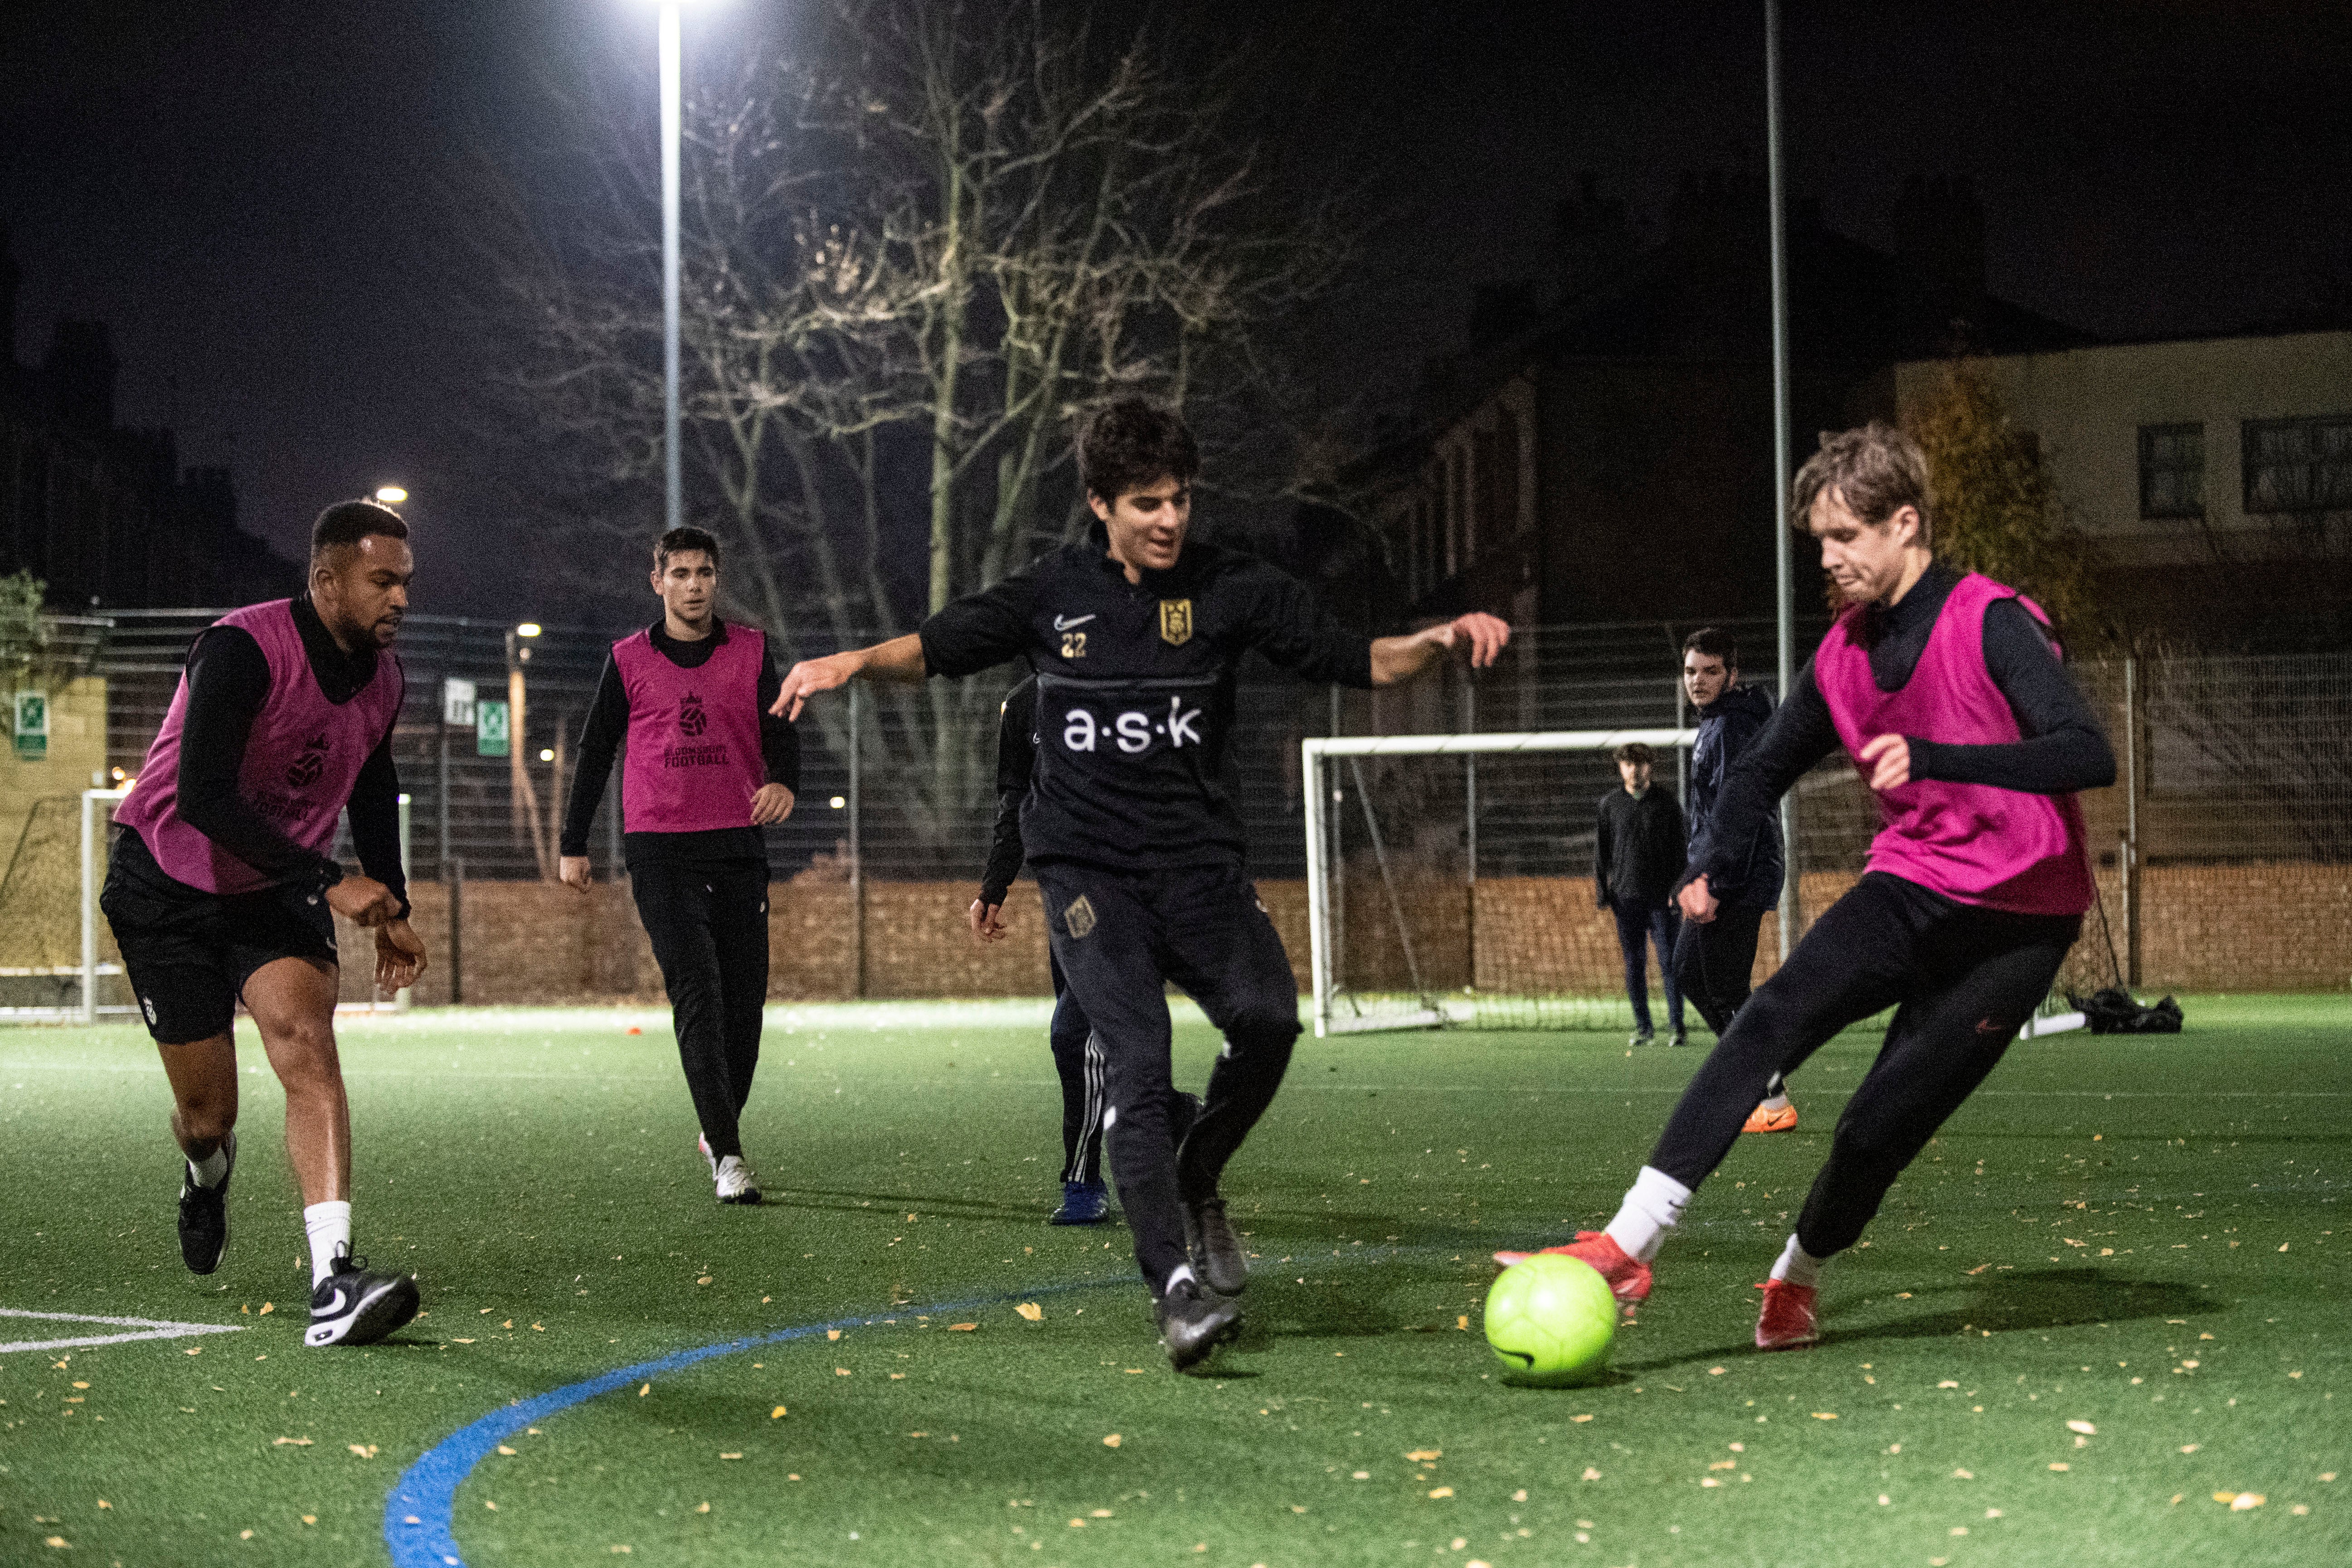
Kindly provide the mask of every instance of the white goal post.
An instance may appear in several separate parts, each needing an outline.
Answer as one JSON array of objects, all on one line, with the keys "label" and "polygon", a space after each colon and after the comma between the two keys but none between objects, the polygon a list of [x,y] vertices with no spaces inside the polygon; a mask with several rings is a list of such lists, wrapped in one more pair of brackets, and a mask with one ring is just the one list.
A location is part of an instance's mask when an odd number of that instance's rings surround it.
[{"label": "white goal post", "polygon": [[[1610,1028],[1629,1022],[1621,951],[1611,921],[1593,912],[1590,879],[1593,800],[1616,784],[1604,762],[1617,747],[1638,742],[1663,753],[1695,744],[1696,729],[1643,727],[1606,730],[1312,738],[1301,743],[1313,1020],[1317,1036],[1471,1025],[1495,1028]],[[1858,872],[1875,814],[1850,772],[1807,781],[1808,816],[1825,807],[1822,787],[1851,793],[1853,869]],[[2055,989],[2020,1032],[2028,1040],[2085,1026],[2062,989]],[[1459,769],[1374,767],[1377,759],[1459,758]],[[1481,759],[1497,763],[1482,780]]]},{"label": "white goal post", "polygon": [[[1641,743],[1664,751],[1693,745],[1696,730],[1668,727],[1610,730],[1308,738],[1301,745],[1314,1023],[1317,1037],[1375,1030],[1440,1026],[1468,1019],[1423,985],[1418,1005],[1371,1015],[1345,1012],[1339,1005],[1338,946],[1339,920],[1331,893],[1339,858],[1333,852],[1339,792],[1327,776],[1327,765],[1342,761],[1351,765],[1361,795],[1360,762],[1367,757],[1462,756],[1469,776],[1468,854],[1475,880],[1476,803],[1475,761],[1478,756],[1571,752],[1604,754],[1623,744]],[[1365,802],[1364,819],[1385,880],[1386,853],[1375,815]],[[1392,885],[1387,889],[1409,965],[1413,952]]]},{"label": "white goal post", "polygon": [[[101,974],[122,973],[120,963],[100,964],[98,903],[105,864],[104,825],[98,820],[100,805],[119,803],[129,795],[128,788],[84,790],[81,795],[79,853],[80,937],[79,1021],[89,1025],[99,1019],[98,981]],[[135,1006],[105,1008],[110,1013],[136,1011]]]}]

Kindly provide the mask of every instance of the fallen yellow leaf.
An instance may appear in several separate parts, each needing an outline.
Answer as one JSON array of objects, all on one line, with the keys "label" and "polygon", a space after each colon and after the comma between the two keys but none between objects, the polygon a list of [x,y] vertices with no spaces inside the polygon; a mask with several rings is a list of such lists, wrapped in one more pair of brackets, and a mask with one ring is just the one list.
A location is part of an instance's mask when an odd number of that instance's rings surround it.
[{"label": "fallen yellow leaf", "polygon": [[1454,1488],[1442,1486],[1429,1490],[1428,1497],[1434,1500],[1450,1498],[1454,1496]]},{"label": "fallen yellow leaf", "polygon": [[651,1384],[647,1382],[642,1385],[638,1393],[638,1397],[646,1397],[649,1393]]},{"label": "fallen yellow leaf", "polygon": [[311,1446],[313,1440],[308,1437],[278,1436],[273,1440],[273,1446]]},{"label": "fallen yellow leaf", "polygon": [[502,1456],[514,1457],[519,1451],[508,1445],[501,1444],[497,1446],[497,1452]]},{"label": "fallen yellow leaf", "polygon": [[2070,1470],[2070,1465],[2064,1462],[2053,1462],[2047,1466],[2049,1470],[2055,1472],[2066,1472]]},{"label": "fallen yellow leaf", "polygon": [[1043,1312],[1042,1306],[1034,1302],[1024,1302],[1017,1305],[1016,1311],[1023,1319],[1034,1322],[1042,1320]]},{"label": "fallen yellow leaf", "polygon": [[1403,1457],[1412,1461],[1418,1462],[1436,1459],[1442,1457],[1442,1450],[1432,1448],[1407,1451]]},{"label": "fallen yellow leaf", "polygon": [[378,1449],[376,1445],[363,1445],[355,1443],[347,1445],[348,1450],[355,1456],[364,1458],[371,1458],[376,1456]]},{"label": "fallen yellow leaf", "polygon": [[274,1303],[265,1301],[259,1310],[259,1315],[268,1315],[275,1311]]},{"label": "fallen yellow leaf", "polygon": [[838,1342],[842,1336],[842,1331],[838,1329],[828,1329],[827,1333],[828,1342]]},{"label": "fallen yellow leaf", "polygon": [[772,1410],[771,1416],[772,1420],[783,1417],[787,1413],[787,1407],[780,1404]]},{"label": "fallen yellow leaf", "polygon": [[1820,1420],[1834,1420],[1839,1418],[1835,1413],[1811,1412],[1812,1418]]},{"label": "fallen yellow leaf", "polygon": [[744,1456],[740,1452],[720,1452],[718,1457],[723,1460],[740,1460]]},{"label": "fallen yellow leaf", "polygon": [[852,1375],[850,1368],[835,1367],[835,1376],[846,1377]]},{"label": "fallen yellow leaf", "polygon": [[2096,1429],[2094,1424],[2087,1420],[2071,1419],[2065,1423],[2069,1430],[2075,1433],[2084,1435],[2095,1435]]},{"label": "fallen yellow leaf", "polygon": [[1106,1436],[1102,1440],[1103,1446],[1115,1449],[1120,1447],[1122,1441],[1121,1435],[1115,1433]]},{"label": "fallen yellow leaf", "polygon": [[979,1325],[975,1322],[963,1322],[947,1325],[950,1331],[974,1331]]}]

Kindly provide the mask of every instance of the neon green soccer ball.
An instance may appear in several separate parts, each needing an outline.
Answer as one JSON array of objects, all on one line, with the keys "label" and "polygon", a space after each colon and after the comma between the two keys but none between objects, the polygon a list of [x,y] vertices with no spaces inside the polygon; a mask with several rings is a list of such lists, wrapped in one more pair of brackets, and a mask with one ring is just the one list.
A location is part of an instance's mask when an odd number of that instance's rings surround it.
[{"label": "neon green soccer ball", "polygon": [[1582,1259],[1560,1254],[1537,1254],[1503,1271],[1491,1289],[1485,1304],[1485,1332],[1496,1356],[1512,1370],[1507,1381],[1541,1386],[1561,1386],[1590,1381],[1603,1370],[1619,1317],[1619,1308],[1603,1276]]}]

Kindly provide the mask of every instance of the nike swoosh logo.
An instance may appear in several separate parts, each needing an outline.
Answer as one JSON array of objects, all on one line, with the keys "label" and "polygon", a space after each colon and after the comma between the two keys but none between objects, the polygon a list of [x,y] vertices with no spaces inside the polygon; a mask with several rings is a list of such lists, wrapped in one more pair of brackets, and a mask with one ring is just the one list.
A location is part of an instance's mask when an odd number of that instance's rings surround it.
[{"label": "nike swoosh logo", "polygon": [[1070,630],[1086,624],[1097,617],[1094,613],[1088,615],[1070,619],[1057,615],[1053,622],[1054,629],[1058,632]]}]

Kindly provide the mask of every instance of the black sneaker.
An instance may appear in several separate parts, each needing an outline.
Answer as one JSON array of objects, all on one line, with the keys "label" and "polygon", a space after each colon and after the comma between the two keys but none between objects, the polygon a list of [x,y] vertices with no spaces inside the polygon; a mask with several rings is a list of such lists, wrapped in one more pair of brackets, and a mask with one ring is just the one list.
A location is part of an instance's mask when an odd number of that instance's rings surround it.
[{"label": "black sneaker", "polygon": [[1225,1296],[1237,1296],[1246,1288],[1247,1275],[1245,1256],[1226,1218],[1224,1199],[1215,1197],[1184,1205],[1183,1217],[1189,1256],[1202,1282],[1213,1292]]},{"label": "black sneaker", "polygon": [[370,1273],[364,1258],[346,1255],[335,1259],[331,1275],[313,1289],[310,1322],[304,1342],[312,1348],[338,1344],[362,1345],[376,1342],[413,1320],[420,1307],[419,1294],[415,1276]]},{"label": "black sneaker", "polygon": [[235,1163],[235,1133],[224,1136],[222,1145],[231,1166],[217,1184],[208,1188],[197,1184],[192,1165],[184,1158],[183,1184],[179,1196],[178,1234],[185,1267],[197,1275],[209,1275],[216,1268],[224,1254],[228,1236],[225,1202]]},{"label": "black sneaker", "polygon": [[1203,1289],[1190,1279],[1179,1280],[1159,1301],[1158,1317],[1164,1344],[1174,1370],[1184,1373],[1206,1360],[1219,1344],[1236,1336],[1241,1327],[1241,1304]]}]

